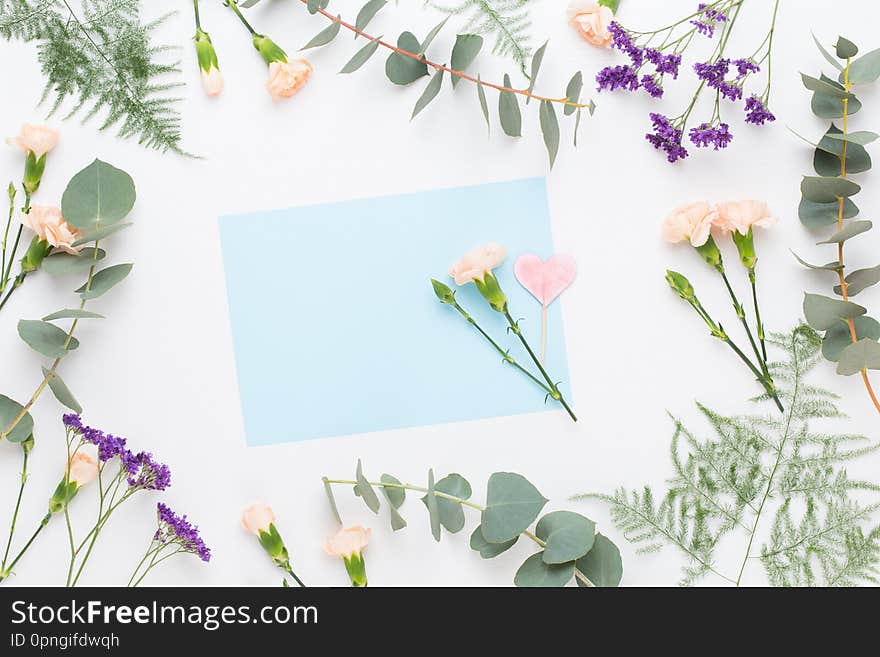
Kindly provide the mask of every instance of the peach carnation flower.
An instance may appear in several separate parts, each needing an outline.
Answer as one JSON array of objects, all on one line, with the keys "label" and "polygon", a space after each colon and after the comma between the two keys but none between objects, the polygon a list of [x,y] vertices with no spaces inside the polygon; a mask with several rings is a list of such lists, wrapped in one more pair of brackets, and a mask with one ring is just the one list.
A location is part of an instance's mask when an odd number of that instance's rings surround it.
[{"label": "peach carnation flower", "polygon": [[13,146],[20,148],[25,151],[34,153],[34,156],[38,159],[53,149],[57,143],[60,134],[55,130],[45,125],[28,124],[24,124],[18,136],[8,138],[7,143]]},{"label": "peach carnation flower", "polygon": [[490,243],[469,252],[453,265],[450,270],[450,275],[454,278],[456,285],[461,285],[478,280],[482,282],[486,274],[490,272],[504,261],[507,255],[506,249],[501,245],[494,243]]},{"label": "peach carnation flower", "polygon": [[674,243],[689,241],[695,248],[704,245],[709,238],[711,229],[717,213],[707,202],[697,202],[678,207],[667,216],[663,224],[663,235],[667,242]]},{"label": "peach carnation flower", "polygon": [[79,487],[84,486],[92,481],[97,477],[99,466],[97,460],[88,454],[79,450],[73,457],[68,465],[67,479],[70,483],[74,483]]},{"label": "peach carnation flower", "polygon": [[583,38],[594,46],[606,48],[611,45],[613,38],[608,28],[614,17],[612,10],[606,6],[601,6],[593,0],[573,0],[567,10],[568,19],[571,24]]},{"label": "peach carnation flower", "polygon": [[717,205],[717,212],[712,224],[724,233],[736,231],[742,235],[747,235],[752,226],[768,228],[775,224],[777,220],[773,216],[766,202],[750,200],[721,203]]},{"label": "peach carnation flower", "polygon": [[267,505],[260,503],[246,507],[242,513],[241,520],[242,527],[247,531],[259,536],[260,532],[268,533],[270,530],[270,525],[275,521],[275,515],[272,509]]},{"label": "peach carnation flower", "polygon": [[78,254],[78,249],[72,245],[79,237],[78,231],[67,223],[63,218],[60,209],[56,207],[33,205],[28,213],[21,216],[21,223],[35,233],[39,238],[53,247],[74,255]]},{"label": "peach carnation flower", "polygon": [[323,547],[325,551],[328,555],[340,557],[344,559],[349,559],[353,556],[360,555],[369,542],[371,535],[371,529],[366,529],[361,526],[354,526],[347,528],[342,528],[333,536],[326,541]]},{"label": "peach carnation flower", "polygon": [[269,64],[269,75],[267,83],[267,90],[274,101],[290,97],[297,93],[307,82],[313,70],[311,65],[306,59],[297,59],[289,62],[274,61]]}]

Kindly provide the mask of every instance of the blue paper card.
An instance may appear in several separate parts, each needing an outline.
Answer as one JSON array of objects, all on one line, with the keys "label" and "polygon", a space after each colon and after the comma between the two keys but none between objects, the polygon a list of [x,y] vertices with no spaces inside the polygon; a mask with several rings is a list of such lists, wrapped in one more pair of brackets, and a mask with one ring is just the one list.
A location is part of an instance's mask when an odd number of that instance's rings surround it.
[{"label": "blue paper card", "polygon": [[[508,248],[508,260],[495,271],[515,318],[522,318],[521,328],[535,350],[540,348],[541,306],[515,279],[512,261],[525,251],[547,258],[554,252],[544,178],[524,180],[221,217],[220,231],[246,439],[251,446],[560,409],[536,384],[503,362],[500,356],[452,307],[439,303],[428,280],[433,277],[455,287],[447,273],[452,263],[471,249],[492,241]],[[472,284],[457,289],[457,300],[496,341],[533,372],[534,366],[501,315],[491,310]],[[546,368],[569,399],[567,364],[559,301],[549,307]]]}]

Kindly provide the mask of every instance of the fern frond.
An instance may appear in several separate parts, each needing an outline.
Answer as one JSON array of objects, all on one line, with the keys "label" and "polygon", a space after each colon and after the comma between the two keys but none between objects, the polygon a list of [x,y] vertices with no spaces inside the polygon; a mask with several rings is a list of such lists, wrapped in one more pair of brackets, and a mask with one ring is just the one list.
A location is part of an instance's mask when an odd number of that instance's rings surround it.
[{"label": "fern frond", "polygon": [[82,0],[77,11],[71,3],[57,0],[0,0],[0,37],[36,43],[39,63],[46,79],[41,102],[52,100],[48,115],[54,114],[67,101],[72,101],[72,107],[64,119],[83,112],[83,122],[102,114],[100,130],[115,126],[121,138],[134,137],[142,144],[163,151],[182,153],[179,115],[174,106],[180,99],[169,96],[167,92],[182,85],[162,81],[166,76],[180,72],[178,63],[158,60],[170,49],[151,44],[151,34],[166,19],[167,15],[146,23],[141,22],[139,0]]},{"label": "fern frond", "polygon": [[471,32],[494,38],[493,52],[499,56],[510,57],[519,65],[523,73],[527,76],[527,64],[532,52],[529,42],[529,30],[532,24],[529,15],[528,5],[531,0],[451,0],[447,3],[440,0],[428,0],[429,6],[447,14],[465,16],[467,22],[463,29],[467,32]]}]

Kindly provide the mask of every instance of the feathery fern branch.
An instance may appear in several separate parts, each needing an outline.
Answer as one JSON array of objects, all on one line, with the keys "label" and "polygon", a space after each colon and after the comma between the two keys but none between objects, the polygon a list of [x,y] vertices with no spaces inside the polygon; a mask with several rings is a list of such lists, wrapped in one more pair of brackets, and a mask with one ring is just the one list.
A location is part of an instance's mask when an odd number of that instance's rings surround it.
[{"label": "feathery fern branch", "polygon": [[37,43],[39,64],[47,79],[41,103],[54,96],[49,115],[54,114],[67,99],[75,102],[66,119],[84,109],[84,122],[104,111],[100,130],[116,125],[121,138],[136,137],[141,144],[163,151],[182,153],[179,115],[173,106],[180,99],[169,96],[168,92],[182,84],[161,82],[167,75],[179,72],[178,62],[167,63],[159,60],[170,48],[151,45],[150,35],[168,16],[144,23],[140,17],[139,0],[81,0],[78,10],[67,0],[0,0],[0,36],[6,39]]}]

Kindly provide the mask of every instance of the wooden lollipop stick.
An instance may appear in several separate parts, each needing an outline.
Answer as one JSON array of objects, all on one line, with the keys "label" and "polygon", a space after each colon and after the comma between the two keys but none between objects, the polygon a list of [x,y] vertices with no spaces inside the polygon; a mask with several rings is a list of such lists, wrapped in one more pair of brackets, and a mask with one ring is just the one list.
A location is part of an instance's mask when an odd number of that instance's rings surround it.
[{"label": "wooden lollipop stick", "polygon": [[542,307],[542,327],[541,350],[541,363],[543,366],[545,362],[546,346],[547,322],[547,306],[545,303]]}]

